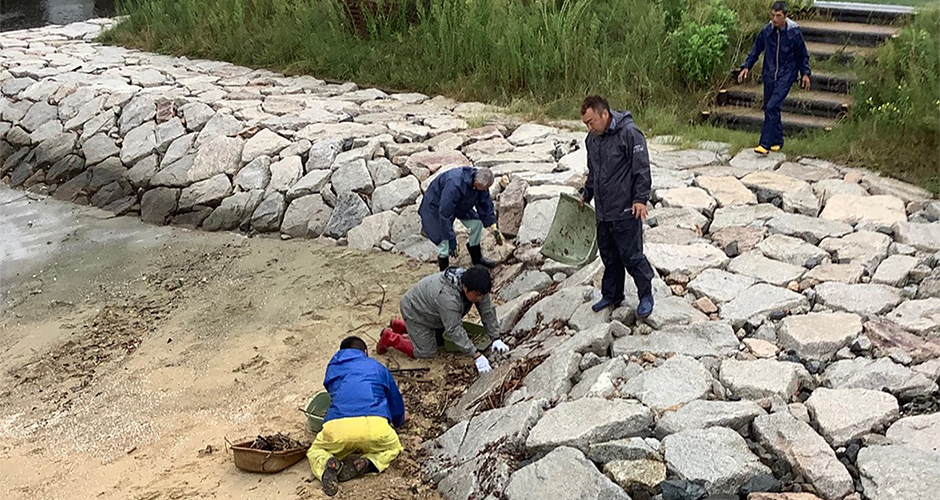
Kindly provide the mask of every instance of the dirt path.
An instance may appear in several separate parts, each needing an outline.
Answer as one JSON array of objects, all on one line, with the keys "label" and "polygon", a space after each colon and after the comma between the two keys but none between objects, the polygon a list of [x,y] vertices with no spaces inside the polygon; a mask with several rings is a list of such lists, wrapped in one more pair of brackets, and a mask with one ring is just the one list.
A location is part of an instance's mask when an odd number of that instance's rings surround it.
[{"label": "dirt path", "polygon": [[[2,189],[0,195],[4,234],[13,235],[2,243],[0,344],[0,475],[5,499],[33,499],[320,498],[319,483],[312,480],[306,460],[279,474],[267,476],[238,472],[225,449],[225,440],[281,431],[301,440],[313,440],[298,409],[321,387],[325,367],[341,338],[353,332],[374,338],[380,326],[396,313],[398,299],[412,282],[435,269],[386,253],[364,253],[302,240],[288,241],[148,226],[130,218],[110,218],[104,212],[51,201],[29,202],[18,192]],[[431,420],[420,417],[447,403],[431,396],[401,437],[410,451],[385,474],[346,484],[337,498],[439,498],[416,473],[415,445],[434,429]],[[445,369],[466,374],[469,367],[446,355],[431,368],[439,382]],[[403,389],[413,401],[425,387],[445,384],[403,382]],[[391,363],[419,366],[396,356]],[[381,317],[382,283],[387,290]]]}]

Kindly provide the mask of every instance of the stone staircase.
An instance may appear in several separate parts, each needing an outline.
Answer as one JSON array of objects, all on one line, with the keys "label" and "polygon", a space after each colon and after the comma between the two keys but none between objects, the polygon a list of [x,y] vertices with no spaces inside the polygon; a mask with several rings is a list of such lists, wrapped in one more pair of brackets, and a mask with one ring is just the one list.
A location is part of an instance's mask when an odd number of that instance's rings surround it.
[{"label": "stone staircase", "polygon": [[[860,4],[837,2],[815,2],[810,19],[798,21],[807,44],[813,70],[811,90],[805,91],[795,86],[785,101],[782,117],[785,133],[794,133],[806,130],[830,130],[849,114],[854,102],[851,92],[856,78],[851,66],[855,60],[872,56],[876,47],[889,38],[896,36],[899,29],[897,25],[913,14],[912,7]],[[703,112],[703,119],[732,128],[759,130],[763,121],[762,101],[763,87],[759,80],[759,69],[755,66],[755,80],[741,84],[736,81],[738,69],[734,69],[728,83],[719,90],[713,107]]]}]

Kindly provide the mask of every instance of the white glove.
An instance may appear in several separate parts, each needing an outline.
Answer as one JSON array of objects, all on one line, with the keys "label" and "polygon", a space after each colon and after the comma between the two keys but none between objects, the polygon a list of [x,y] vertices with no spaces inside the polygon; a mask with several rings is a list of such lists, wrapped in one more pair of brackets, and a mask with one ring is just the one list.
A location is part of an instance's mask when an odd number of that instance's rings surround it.
[{"label": "white glove", "polygon": [[488,373],[492,369],[486,357],[481,355],[475,359],[475,364],[477,369],[480,374]]},{"label": "white glove", "polygon": [[505,353],[509,351],[509,346],[507,345],[499,339],[492,341],[491,349],[497,353]]}]

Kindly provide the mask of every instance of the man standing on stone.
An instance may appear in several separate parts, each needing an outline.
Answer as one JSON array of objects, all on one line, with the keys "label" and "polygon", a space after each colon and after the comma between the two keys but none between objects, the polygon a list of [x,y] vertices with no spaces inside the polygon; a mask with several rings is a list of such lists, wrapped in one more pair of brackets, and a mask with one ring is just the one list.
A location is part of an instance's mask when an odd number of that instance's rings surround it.
[{"label": "man standing on stone", "polygon": [[460,167],[445,172],[432,181],[424,195],[418,212],[422,221],[422,231],[430,240],[438,246],[438,258],[439,268],[442,272],[450,266],[449,257],[457,257],[457,239],[453,226],[455,219],[459,219],[470,231],[467,248],[473,264],[491,268],[495,266],[496,262],[483,257],[481,248],[482,236],[484,226],[492,230],[498,244],[502,244],[503,238],[497,228],[494,207],[489,191],[494,181],[494,174],[487,168]]},{"label": "man standing on stone", "polygon": [[591,307],[596,313],[610,306],[617,307],[624,299],[625,269],[633,279],[638,292],[639,304],[635,314],[641,318],[649,316],[653,309],[652,279],[654,274],[650,264],[643,253],[643,223],[647,216],[647,208],[651,187],[650,163],[645,137],[636,126],[630,112],[611,111],[608,102],[600,96],[591,95],[581,103],[581,118],[590,131],[586,139],[588,175],[585,185],[581,192],[582,203],[594,200],[597,223],[597,238],[600,255],[605,267],[602,282],[602,298]]},{"label": "man standing on stone", "polygon": [[765,117],[758,146],[753,149],[756,153],[765,155],[772,151],[779,151],[783,146],[784,140],[781,116],[783,104],[793,83],[797,80],[798,72],[801,76],[801,89],[810,90],[810,75],[809,56],[802,33],[796,22],[787,17],[788,7],[784,1],[775,1],[771,7],[771,21],[760,31],[750,52],[738,75],[738,82],[742,83],[749,75],[761,52],[765,54],[761,76],[764,87],[763,101]]},{"label": "man standing on stone", "polygon": [[489,271],[481,266],[474,266],[466,270],[456,267],[425,277],[405,293],[400,302],[400,311],[404,320],[395,319],[383,330],[376,349],[379,354],[384,354],[390,346],[413,358],[430,358],[436,356],[439,347],[447,339],[454,343],[461,352],[474,358],[476,367],[480,373],[490,372],[491,367],[487,358],[477,349],[464,328],[462,320],[472,306],[476,306],[488,335],[493,340],[491,348],[494,352],[505,353],[510,349],[500,338],[498,320],[495,309],[489,297],[492,285]]}]

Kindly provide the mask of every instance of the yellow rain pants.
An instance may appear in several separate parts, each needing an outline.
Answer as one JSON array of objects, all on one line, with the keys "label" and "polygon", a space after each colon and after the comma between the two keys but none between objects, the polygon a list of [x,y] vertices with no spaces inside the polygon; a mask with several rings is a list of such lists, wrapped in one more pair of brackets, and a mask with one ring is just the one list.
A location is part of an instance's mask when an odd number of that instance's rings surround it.
[{"label": "yellow rain pants", "polygon": [[323,428],[306,454],[313,473],[320,480],[327,462],[333,456],[341,460],[353,453],[359,453],[373,464],[379,472],[384,471],[401,452],[403,448],[395,431],[384,417],[370,416],[334,419],[324,423]]}]

